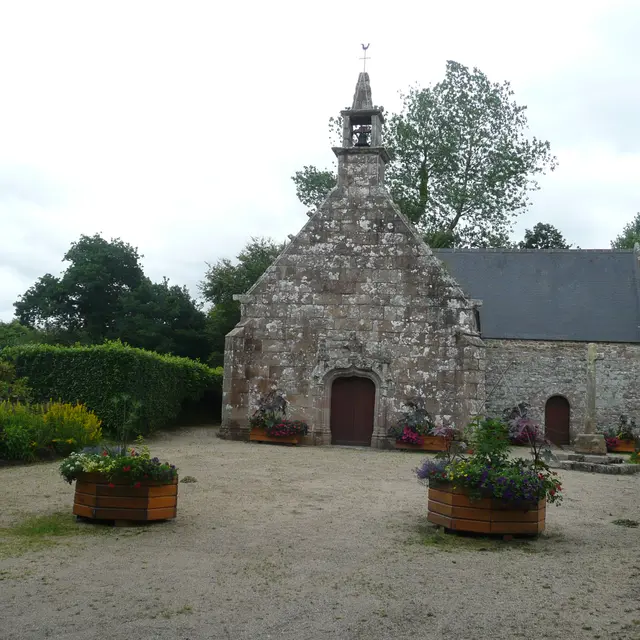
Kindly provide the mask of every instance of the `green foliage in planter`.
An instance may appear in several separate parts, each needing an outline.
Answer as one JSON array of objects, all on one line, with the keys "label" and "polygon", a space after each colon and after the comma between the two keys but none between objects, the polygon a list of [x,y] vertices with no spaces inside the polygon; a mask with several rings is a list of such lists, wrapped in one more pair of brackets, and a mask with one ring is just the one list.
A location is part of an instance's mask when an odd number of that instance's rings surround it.
[{"label": "green foliage in planter", "polygon": [[169,483],[173,482],[177,475],[177,469],[174,465],[162,461],[157,457],[151,458],[149,450],[140,436],[137,440],[137,447],[128,449],[119,447],[112,449],[106,446],[100,447],[100,453],[73,453],[60,464],[60,472],[64,479],[70,483],[83,473],[101,473],[111,480],[116,479],[123,479],[130,480],[133,486],[140,486],[140,481],[147,480]]},{"label": "green foliage in planter", "polygon": [[410,435],[421,436],[432,435],[435,427],[435,424],[428,411],[416,401],[410,401],[406,403],[407,410],[403,412],[397,423],[390,427],[388,431],[388,436],[392,437],[397,441],[401,441],[414,442]]},{"label": "green foliage in planter", "polygon": [[288,403],[282,391],[275,390],[260,398],[258,402],[258,407],[250,418],[249,423],[252,428],[261,428],[265,429],[268,435],[275,437],[283,437],[295,435],[307,435],[308,431],[308,424],[302,421],[286,419],[286,415]]},{"label": "green foliage in planter", "polygon": [[121,408],[112,399],[124,393],[141,405],[139,431],[145,433],[168,425],[179,413],[183,402],[197,400],[209,389],[222,386],[222,370],[210,368],[196,361],[186,358],[164,355],[131,347],[116,341],[101,345],[65,347],[39,344],[10,347],[3,350],[2,357],[14,364],[19,376],[27,376],[36,400],[45,401],[51,399],[84,404],[98,415],[106,432],[112,434],[117,432],[121,422]]},{"label": "green foliage in planter", "polygon": [[473,421],[471,445],[473,453],[468,457],[459,450],[450,450],[431,459],[425,460],[421,466],[415,470],[418,479],[428,485],[438,486],[443,484],[467,488],[473,498],[488,496],[508,502],[523,504],[531,504],[545,498],[548,503],[560,503],[562,499],[562,488],[557,472],[551,470],[543,460],[546,444],[541,436],[542,428],[528,419],[516,419],[520,427],[534,433],[536,437],[531,440],[531,458],[508,459],[509,426],[499,420],[478,418]]}]

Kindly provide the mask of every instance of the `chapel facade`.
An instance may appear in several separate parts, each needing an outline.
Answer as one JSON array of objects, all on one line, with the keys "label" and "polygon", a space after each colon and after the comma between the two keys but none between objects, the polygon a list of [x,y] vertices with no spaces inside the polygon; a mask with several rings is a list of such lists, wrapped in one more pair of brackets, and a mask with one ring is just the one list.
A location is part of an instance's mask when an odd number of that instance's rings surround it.
[{"label": "chapel facade", "polygon": [[342,145],[333,149],[338,159],[338,184],[257,283],[241,297],[241,321],[226,339],[224,375],[222,436],[248,439],[250,418],[260,396],[276,388],[285,393],[292,418],[306,421],[310,427],[310,443],[387,446],[387,428],[398,419],[407,401],[420,400],[437,424],[462,425],[479,410],[484,394],[484,347],[476,323],[473,300],[469,299],[393,202],[384,185],[384,175],[389,156],[382,143],[383,111],[373,107],[368,73],[360,73],[352,108],[344,111]]},{"label": "chapel facade", "polygon": [[589,343],[597,344],[596,407],[598,425],[614,425],[621,414],[640,419],[640,251],[463,249],[430,249],[393,202],[383,183],[389,157],[382,140],[383,111],[372,104],[369,75],[360,73],[351,110],[343,111],[342,145],[333,149],[338,159],[338,184],[260,279],[247,293],[237,296],[241,303],[241,321],[226,337],[221,437],[248,440],[250,419],[260,397],[277,388],[287,396],[290,418],[306,421],[310,425],[309,444],[391,445],[387,433],[410,401],[424,405],[436,423],[462,429],[472,417],[482,413],[497,415],[523,401],[530,405],[530,416],[546,425],[548,435],[557,444],[568,444],[581,430],[585,418],[586,358]]}]

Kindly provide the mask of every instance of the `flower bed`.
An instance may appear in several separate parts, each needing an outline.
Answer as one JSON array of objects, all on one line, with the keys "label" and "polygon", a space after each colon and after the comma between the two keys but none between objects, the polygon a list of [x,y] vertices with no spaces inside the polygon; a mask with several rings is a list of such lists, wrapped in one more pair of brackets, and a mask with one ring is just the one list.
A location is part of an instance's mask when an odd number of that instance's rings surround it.
[{"label": "flower bed", "polygon": [[176,518],[177,508],[177,487],[178,477],[176,467],[155,457],[151,458],[148,449],[140,443],[139,450],[120,447],[113,449],[100,446],[100,451],[73,453],[60,464],[60,473],[68,483],[76,482],[73,511],[75,515],[94,520],[150,521]]},{"label": "flower bed", "polygon": [[448,444],[448,439],[444,436],[428,436],[420,436],[414,441],[410,441],[396,440],[395,445],[396,449],[414,450],[432,452],[439,452],[446,451]]},{"label": "flower bed", "polygon": [[625,453],[632,453],[635,449],[635,440],[631,439],[622,439],[616,437],[612,438],[605,438],[607,449],[608,452]]},{"label": "flower bed", "polygon": [[466,457],[467,444],[459,443],[434,459],[427,459],[416,471],[418,479],[429,485],[429,520],[454,531],[510,534],[514,533],[537,534],[545,528],[546,503],[559,503],[562,498],[562,488],[556,472],[550,470],[542,459],[544,441],[541,428],[527,419],[520,426],[527,429],[532,447],[532,459],[509,459],[508,454],[510,426],[499,420],[484,419],[476,421],[472,426],[471,438],[472,456]]},{"label": "flower bed", "polygon": [[284,444],[298,444],[300,438],[308,434],[308,424],[299,420],[291,420],[286,418],[286,412],[288,403],[281,392],[273,391],[260,400],[258,407],[249,420],[250,430],[249,440],[259,442],[272,442]]},{"label": "flower bed", "polygon": [[639,433],[638,428],[634,419],[630,419],[625,415],[620,415],[617,427],[605,427],[598,430],[604,435],[607,448],[607,451],[612,452],[621,453],[625,452],[632,453],[635,449],[635,436]]},{"label": "flower bed", "polygon": [[299,435],[294,432],[291,432],[285,427],[276,428],[271,432],[265,428],[257,427],[252,427],[250,433],[249,441],[264,442],[269,442],[285,444],[298,444],[299,440]]},{"label": "flower bed", "polygon": [[451,530],[490,534],[516,534],[537,535],[545,529],[546,503],[544,499],[530,503],[520,503],[516,505],[512,502],[489,497],[481,498],[474,497],[469,489],[455,488],[453,484],[447,483],[430,487],[428,497],[428,521]]},{"label": "flower bed", "polygon": [[74,497],[73,514],[85,518],[96,520],[148,521],[172,519],[177,516],[177,504],[178,476],[169,481],[162,481],[143,479],[133,482],[124,478],[113,478],[101,473],[78,473]]},{"label": "flower bed", "polygon": [[454,435],[454,430],[448,427],[437,427],[426,410],[415,402],[407,402],[407,410],[402,415],[398,422],[388,430],[388,436],[394,439],[396,449],[438,452],[446,451]]}]

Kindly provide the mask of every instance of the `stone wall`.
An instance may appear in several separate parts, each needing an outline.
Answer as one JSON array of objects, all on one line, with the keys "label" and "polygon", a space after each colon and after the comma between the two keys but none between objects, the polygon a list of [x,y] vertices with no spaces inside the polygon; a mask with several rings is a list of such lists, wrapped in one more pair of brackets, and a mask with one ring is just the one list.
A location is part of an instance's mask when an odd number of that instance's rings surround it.
[{"label": "stone wall", "polygon": [[[587,343],[554,341],[486,340],[486,389],[491,395],[487,402],[488,413],[500,413],[503,409],[524,401],[531,403],[531,416],[543,424],[545,403],[551,395],[562,395],[569,401],[571,409],[571,438],[582,432],[585,410]],[[620,414],[624,413],[640,421],[640,344],[619,344],[599,343],[597,347],[598,357],[596,364],[596,409],[598,426],[616,426]]]},{"label": "stone wall", "polygon": [[260,280],[247,294],[241,297],[242,321],[226,340],[222,433],[230,437],[248,437],[248,419],[260,395],[277,386],[284,391],[291,405],[292,417],[310,423],[314,443],[330,442],[330,385],[338,375],[361,375],[372,379],[376,387],[376,406],[372,446],[385,446],[387,428],[397,419],[407,399],[422,398],[438,423],[462,426],[484,396],[484,348],[476,330],[474,307],[398,210],[383,186],[384,150],[377,148],[335,150],[340,157],[338,185]]}]

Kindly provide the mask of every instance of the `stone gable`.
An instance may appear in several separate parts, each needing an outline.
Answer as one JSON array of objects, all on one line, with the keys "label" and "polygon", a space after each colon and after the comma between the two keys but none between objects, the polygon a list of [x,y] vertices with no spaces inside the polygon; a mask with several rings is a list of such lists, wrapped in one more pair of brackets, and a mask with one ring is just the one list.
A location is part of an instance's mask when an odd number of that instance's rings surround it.
[{"label": "stone gable", "polygon": [[372,446],[385,446],[387,429],[398,417],[406,401],[421,398],[438,423],[463,427],[470,415],[480,410],[484,392],[484,351],[475,323],[474,306],[395,205],[384,187],[385,149],[370,146],[335,148],[339,161],[338,185],[251,290],[240,297],[242,320],[227,338],[223,398],[223,435],[246,438],[249,418],[259,396],[276,387],[286,392],[293,417],[310,423],[313,443],[331,442],[330,396],[332,383],[338,376],[355,375],[372,379],[376,388]]}]

